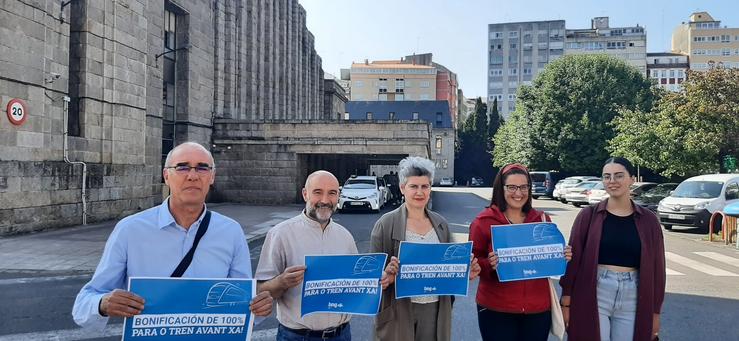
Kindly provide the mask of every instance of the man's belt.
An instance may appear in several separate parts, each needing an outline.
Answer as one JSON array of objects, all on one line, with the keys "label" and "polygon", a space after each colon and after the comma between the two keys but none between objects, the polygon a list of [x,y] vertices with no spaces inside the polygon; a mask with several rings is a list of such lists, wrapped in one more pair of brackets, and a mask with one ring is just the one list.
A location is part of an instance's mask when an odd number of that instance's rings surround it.
[{"label": "man's belt", "polygon": [[346,322],[336,327],[333,327],[322,330],[300,329],[295,329],[289,328],[283,325],[281,326],[290,332],[306,337],[316,337],[324,339],[328,339],[336,337],[340,335],[343,329],[349,326],[349,322]]}]

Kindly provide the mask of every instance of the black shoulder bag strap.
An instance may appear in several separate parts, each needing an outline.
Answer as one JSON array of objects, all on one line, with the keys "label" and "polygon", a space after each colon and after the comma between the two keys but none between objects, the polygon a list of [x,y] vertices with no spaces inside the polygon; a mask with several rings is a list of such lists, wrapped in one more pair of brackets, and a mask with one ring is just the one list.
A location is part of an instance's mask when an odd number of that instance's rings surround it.
[{"label": "black shoulder bag strap", "polygon": [[199,227],[194,240],[192,247],[184,257],[176,268],[173,272],[170,277],[181,277],[187,269],[191,263],[196,249],[201,239],[207,230],[209,225],[211,215],[211,211],[206,211],[205,215]]}]

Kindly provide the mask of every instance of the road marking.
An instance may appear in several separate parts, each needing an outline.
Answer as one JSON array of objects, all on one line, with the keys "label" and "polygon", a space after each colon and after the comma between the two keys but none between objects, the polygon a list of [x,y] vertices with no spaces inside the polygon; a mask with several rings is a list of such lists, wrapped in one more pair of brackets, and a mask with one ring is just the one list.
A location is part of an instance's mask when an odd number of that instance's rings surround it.
[{"label": "road marking", "polygon": [[665,252],[666,258],[671,261],[685,266],[704,273],[715,276],[739,277],[739,274],[737,274],[721,269],[690,259],[671,252]]},{"label": "road marking", "polygon": [[80,279],[85,280],[89,280],[93,274],[82,274],[80,275],[52,276],[46,277],[34,277],[16,278],[4,279],[0,280],[0,285],[11,285],[24,284],[39,283],[56,281],[73,280],[78,280]]},{"label": "road marking", "polygon": [[739,259],[714,252],[693,252],[693,253],[724,263],[737,267],[739,267]]},{"label": "road marking", "polygon": [[666,268],[666,275],[672,275],[677,276],[684,275],[683,273],[673,270],[669,268]]},{"label": "road marking", "polygon": [[40,332],[25,333],[21,334],[5,335],[0,336],[0,341],[22,340],[26,341],[47,340],[85,340],[104,337],[120,336],[122,333],[123,324],[110,324],[112,325],[107,325],[102,333],[92,332],[88,330],[80,328],[74,329],[59,330]]},{"label": "road marking", "polygon": [[[86,340],[105,337],[110,337],[121,336],[123,331],[123,324],[112,324],[106,326],[102,333],[92,332],[83,328],[26,333],[7,335],[0,335],[0,341],[11,341],[22,340],[26,341],[47,340]],[[258,330],[252,332],[252,340],[256,341],[269,340],[273,340],[277,333],[277,327],[270,329]]]},{"label": "road marking", "polygon": [[469,239],[469,234],[467,233],[452,233],[452,242],[460,243],[463,242],[467,242]]}]

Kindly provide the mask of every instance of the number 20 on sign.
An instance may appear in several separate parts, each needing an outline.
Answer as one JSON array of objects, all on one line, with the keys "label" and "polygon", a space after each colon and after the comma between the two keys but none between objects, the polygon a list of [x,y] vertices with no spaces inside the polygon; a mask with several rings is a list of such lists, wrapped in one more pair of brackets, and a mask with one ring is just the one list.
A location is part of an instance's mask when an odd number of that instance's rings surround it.
[{"label": "number 20 on sign", "polygon": [[9,120],[12,124],[20,126],[26,121],[28,113],[27,110],[27,105],[22,100],[18,99],[11,99],[7,105],[7,116]]}]

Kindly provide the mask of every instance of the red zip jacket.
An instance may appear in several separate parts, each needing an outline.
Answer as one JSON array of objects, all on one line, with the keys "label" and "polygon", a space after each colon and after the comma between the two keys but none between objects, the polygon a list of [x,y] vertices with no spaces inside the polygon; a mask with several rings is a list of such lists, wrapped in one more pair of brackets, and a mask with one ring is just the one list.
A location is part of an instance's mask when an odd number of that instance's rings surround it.
[{"label": "red zip jacket", "polygon": [[[550,310],[551,305],[548,279],[536,279],[501,283],[498,279],[497,272],[492,269],[488,259],[488,253],[492,251],[491,236],[491,225],[506,225],[510,223],[497,206],[491,206],[482,211],[471,224],[469,237],[473,242],[473,252],[481,267],[480,279],[476,297],[477,304],[494,311],[509,313],[540,313]],[[524,223],[541,222],[542,212],[532,208],[527,214]],[[546,221],[552,221],[547,217]]]}]

